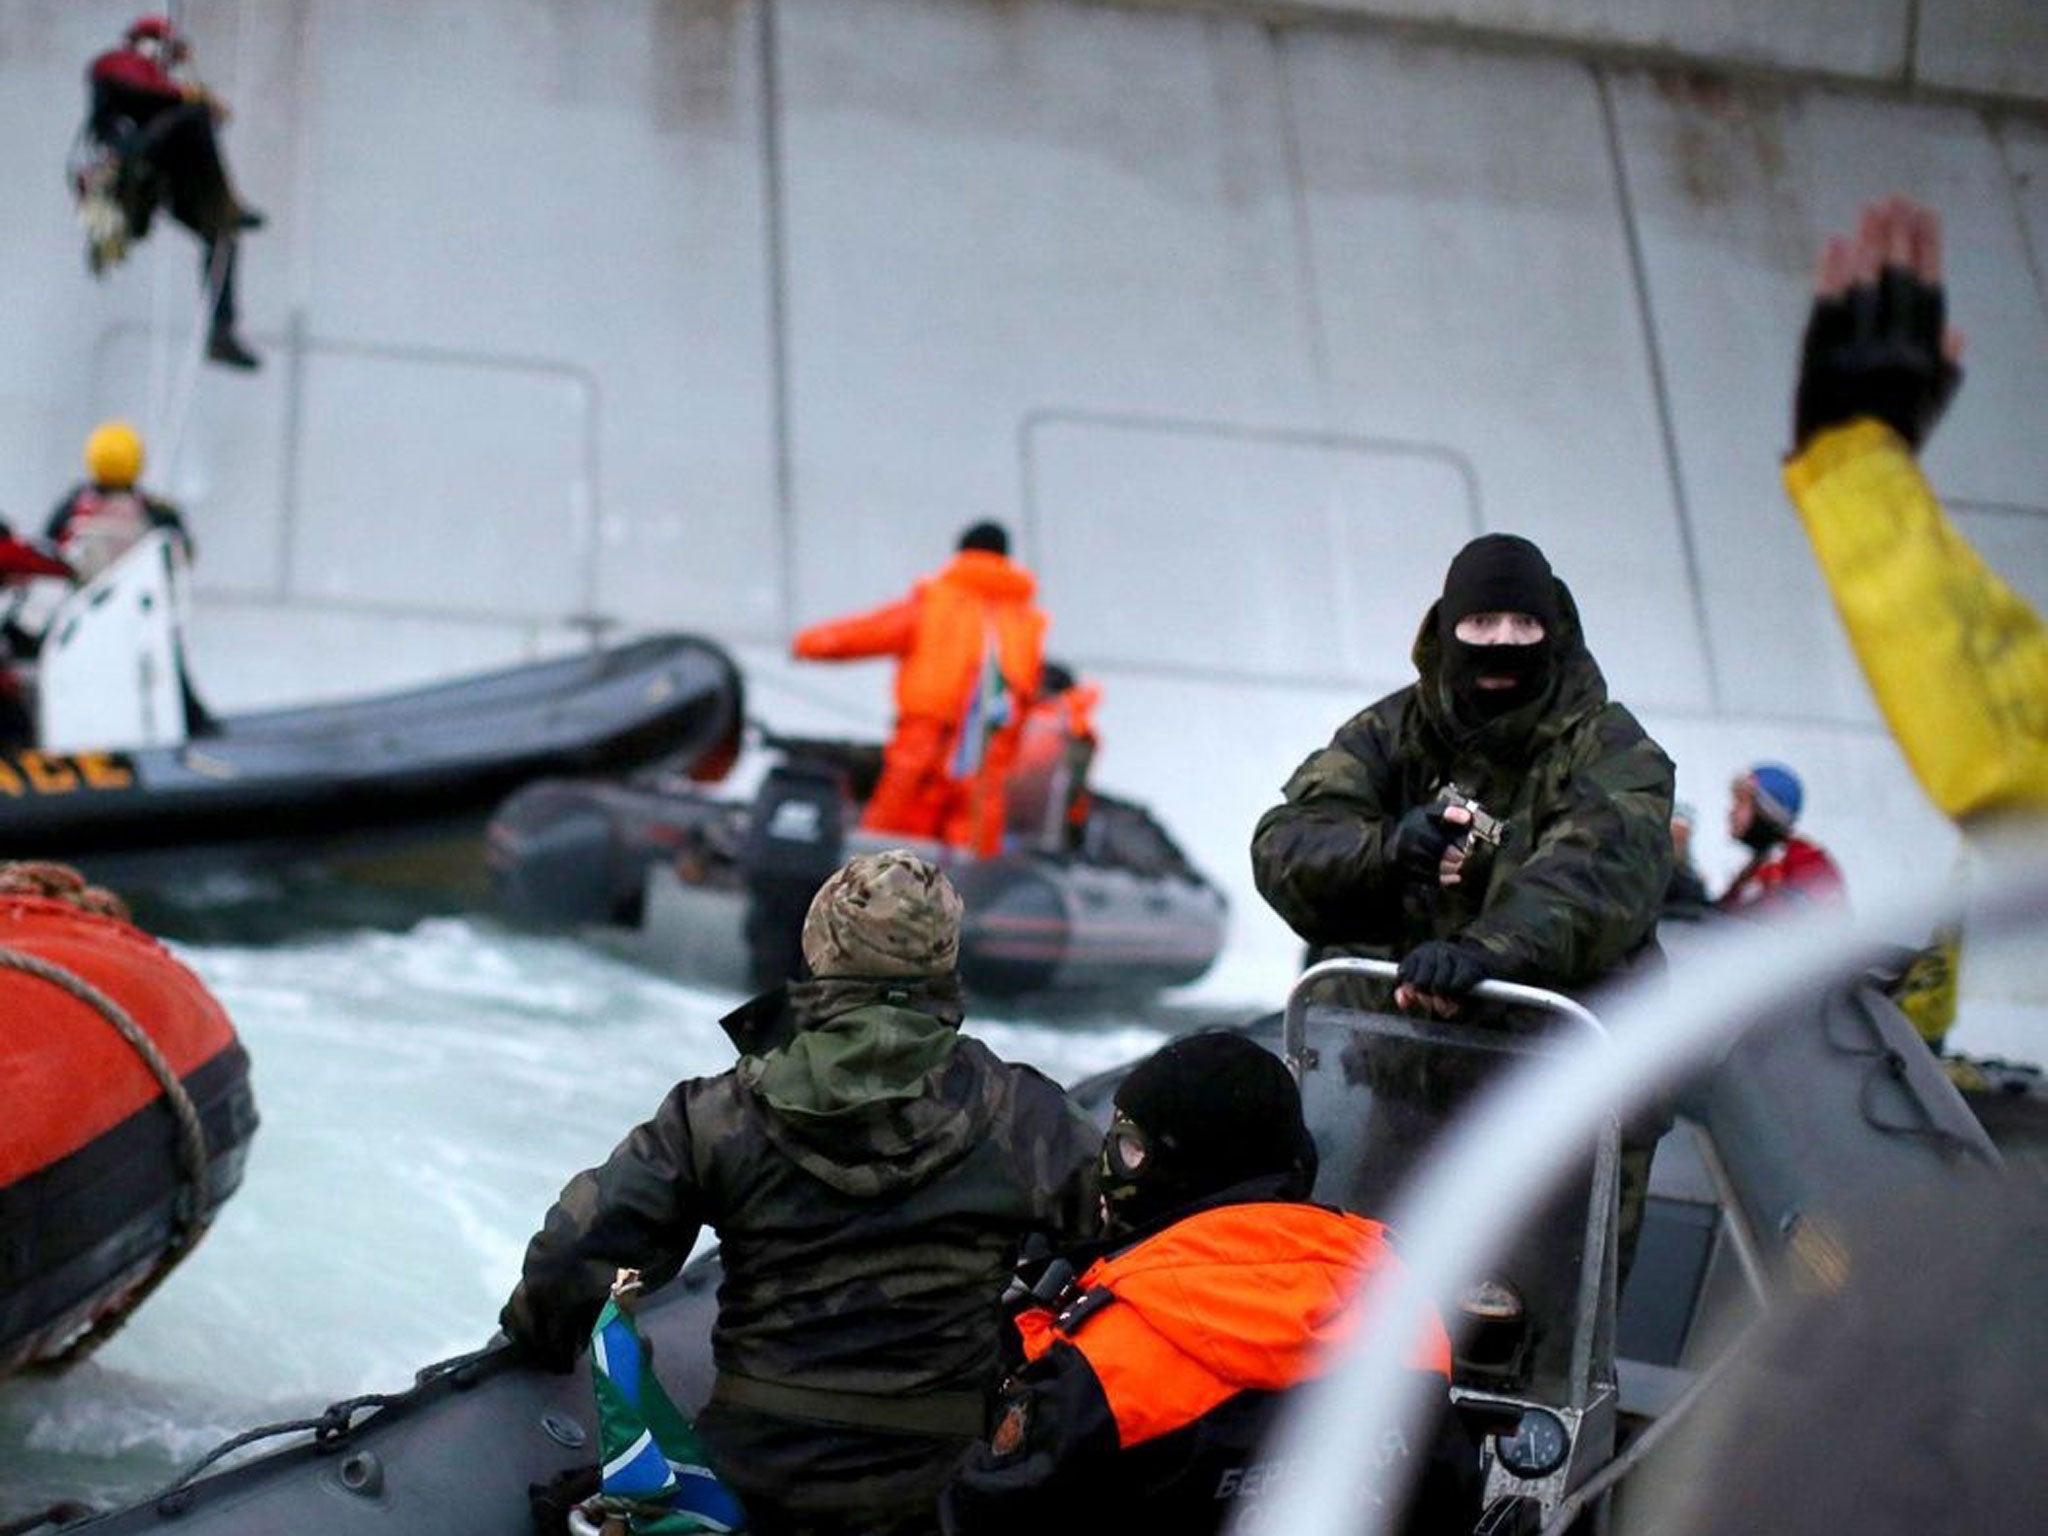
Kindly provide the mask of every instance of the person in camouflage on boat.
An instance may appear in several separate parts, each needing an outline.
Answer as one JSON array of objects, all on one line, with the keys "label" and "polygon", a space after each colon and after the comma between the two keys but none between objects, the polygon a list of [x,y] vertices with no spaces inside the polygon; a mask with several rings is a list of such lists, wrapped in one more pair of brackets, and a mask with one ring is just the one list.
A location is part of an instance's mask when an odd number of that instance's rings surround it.
[{"label": "person in camouflage on boat", "polygon": [[[1441,597],[1425,616],[1412,652],[1419,680],[1358,713],[1298,768],[1252,835],[1254,878],[1270,905],[1311,945],[1311,959],[1360,954],[1399,962],[1393,1005],[1446,1018],[1473,1013],[1466,996],[1486,978],[1509,980],[1576,994],[1655,953],[1655,927],[1672,868],[1673,764],[1625,707],[1609,699],[1604,678],[1586,646],[1573,597],[1535,544],[1514,535],[1491,534],[1470,542],[1452,561]],[[1631,1246],[1658,1124],[1631,1127],[1624,1163],[1624,1248]],[[1348,1000],[1373,1008],[1389,1001],[1386,986],[1350,987]]]},{"label": "person in camouflage on boat", "polygon": [[[1449,568],[1443,596],[1426,616],[1412,652],[1420,680],[1358,713],[1288,779],[1282,804],[1261,817],[1251,843],[1256,882],[1271,906],[1323,956],[1358,953],[1401,961],[1401,1003],[1449,1015],[1480,980],[1494,977],[1578,993],[1648,949],[1672,862],[1673,764],[1624,706],[1609,700],[1603,676],[1585,645],[1573,598],[1533,542],[1498,533],[1468,543]],[[1472,815],[1441,797],[1453,785],[1506,827],[1497,845],[1472,836]]]},{"label": "person in camouflage on boat", "polygon": [[1094,1169],[1101,1137],[1052,1081],[958,1033],[963,1010],[956,970],[962,903],[942,871],[906,851],[894,850],[853,859],[821,887],[805,920],[801,946],[811,976],[756,1001],[725,1022],[749,1052],[727,1073],[677,1084],[652,1119],[632,1131],[602,1166],[574,1177],[528,1247],[521,1280],[501,1318],[508,1334],[546,1362],[566,1369],[586,1341],[618,1267],[641,1268],[650,1289],[675,1275],[705,1224],[719,1233],[724,1265],[713,1344],[718,1381],[696,1424],[760,1533],[935,1532],[937,1496],[962,1453],[984,1432],[985,1405],[999,1378],[999,1307],[1023,1238],[1039,1232],[1061,1246],[1092,1236],[1100,1221]]}]

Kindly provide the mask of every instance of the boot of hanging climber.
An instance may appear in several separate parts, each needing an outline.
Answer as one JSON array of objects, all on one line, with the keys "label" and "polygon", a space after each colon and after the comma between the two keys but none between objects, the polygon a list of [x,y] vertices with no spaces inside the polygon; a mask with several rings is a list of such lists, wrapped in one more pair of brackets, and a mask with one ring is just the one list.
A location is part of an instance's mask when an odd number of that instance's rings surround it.
[{"label": "boot of hanging climber", "polygon": [[210,335],[205,353],[209,360],[242,370],[255,370],[261,366],[261,359],[240,340],[230,328],[216,328]]},{"label": "boot of hanging climber", "polygon": [[238,256],[238,242],[232,233],[216,233],[203,247],[202,286],[211,296],[212,305],[207,354],[209,360],[242,370],[252,370],[260,366],[260,358],[237,337],[236,271]]}]

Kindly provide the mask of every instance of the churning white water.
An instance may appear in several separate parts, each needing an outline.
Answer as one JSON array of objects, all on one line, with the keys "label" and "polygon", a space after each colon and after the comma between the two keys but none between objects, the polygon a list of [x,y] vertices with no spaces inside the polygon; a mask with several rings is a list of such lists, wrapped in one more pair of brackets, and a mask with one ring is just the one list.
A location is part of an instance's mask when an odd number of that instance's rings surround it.
[{"label": "churning white water", "polygon": [[[715,1022],[738,998],[666,982],[569,942],[512,934],[484,922],[441,917],[399,934],[371,932],[273,947],[197,947],[181,951],[226,1006],[248,1048],[261,1120],[244,1182],[198,1251],[99,1354],[61,1378],[0,1383],[0,1520],[68,1498],[106,1506],[146,1494],[229,1434],[361,1392],[403,1389],[419,1365],[479,1346],[491,1333],[528,1238],[565,1179],[601,1158],[680,1078],[723,1070],[734,1053]],[[978,1012],[969,1027],[1004,1057],[1030,1062],[1065,1082],[1143,1054],[1164,1032],[1109,1016],[1052,1022]]]}]

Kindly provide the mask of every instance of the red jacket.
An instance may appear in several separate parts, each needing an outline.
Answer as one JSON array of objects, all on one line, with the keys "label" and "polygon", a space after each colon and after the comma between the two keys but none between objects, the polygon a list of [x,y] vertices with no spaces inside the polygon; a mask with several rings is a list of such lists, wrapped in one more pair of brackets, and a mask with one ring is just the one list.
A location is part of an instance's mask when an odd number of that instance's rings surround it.
[{"label": "red jacket", "polygon": [[1846,903],[1846,888],[1838,867],[1822,847],[1796,836],[1791,836],[1750,861],[1715,905],[1723,911],[1744,912],[1783,902],[1838,904]]},{"label": "red jacket", "polygon": [[70,567],[61,560],[51,556],[18,539],[0,526],[0,583],[11,577],[59,576],[68,578],[72,573]]},{"label": "red jacket", "polygon": [[180,100],[191,94],[187,88],[152,59],[135,49],[124,47],[103,53],[94,59],[89,69],[89,79],[93,84],[116,86],[126,90]]}]

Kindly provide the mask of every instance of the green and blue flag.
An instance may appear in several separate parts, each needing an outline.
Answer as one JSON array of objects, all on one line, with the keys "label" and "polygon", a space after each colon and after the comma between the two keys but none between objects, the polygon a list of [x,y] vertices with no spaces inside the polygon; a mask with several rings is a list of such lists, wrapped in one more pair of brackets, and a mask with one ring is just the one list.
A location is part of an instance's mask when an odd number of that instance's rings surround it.
[{"label": "green and blue flag", "polygon": [[614,1299],[606,1303],[592,1334],[592,1377],[597,1404],[602,1465],[601,1506],[626,1516],[634,1536],[679,1536],[683,1533],[739,1531],[745,1528],[745,1515],[735,1496],[711,1469],[704,1446],[688,1420],[673,1404],[651,1369],[648,1346],[631,1318]]}]

